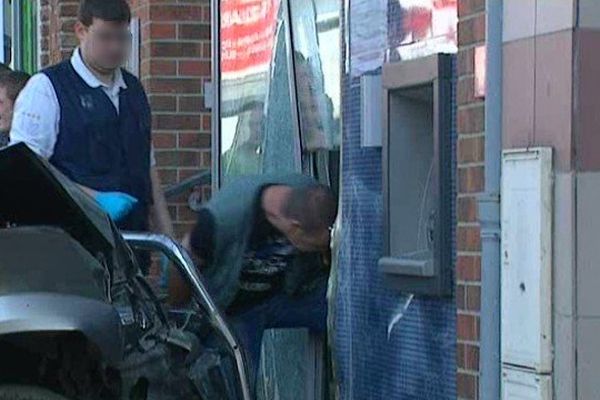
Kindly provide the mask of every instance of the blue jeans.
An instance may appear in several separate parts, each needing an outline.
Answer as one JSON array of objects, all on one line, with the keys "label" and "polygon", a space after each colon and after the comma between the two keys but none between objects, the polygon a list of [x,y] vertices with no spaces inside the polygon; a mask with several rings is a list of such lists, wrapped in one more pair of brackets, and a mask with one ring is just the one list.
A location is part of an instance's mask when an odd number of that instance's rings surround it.
[{"label": "blue jeans", "polygon": [[264,302],[231,316],[231,322],[234,330],[247,357],[247,362],[249,369],[249,379],[253,392],[256,385],[256,379],[260,360],[260,356],[263,334],[266,329],[306,328],[317,333],[326,332],[327,308],[326,294],[327,290],[327,281],[325,280],[318,287],[303,295],[293,297],[283,293],[275,296]]}]

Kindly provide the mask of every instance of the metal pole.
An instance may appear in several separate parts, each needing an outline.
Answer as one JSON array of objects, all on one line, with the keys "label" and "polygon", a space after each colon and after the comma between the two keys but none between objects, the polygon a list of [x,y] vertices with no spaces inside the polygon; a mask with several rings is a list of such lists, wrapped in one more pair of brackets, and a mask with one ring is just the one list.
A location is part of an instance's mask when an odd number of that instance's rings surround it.
[{"label": "metal pole", "polygon": [[485,140],[485,193],[479,198],[479,211],[481,227],[482,251],[482,280],[480,373],[479,398],[483,400],[499,400],[501,395],[500,320],[500,231],[500,194],[502,131],[502,26],[503,7],[502,0],[486,0],[486,39],[487,43],[486,66]]}]

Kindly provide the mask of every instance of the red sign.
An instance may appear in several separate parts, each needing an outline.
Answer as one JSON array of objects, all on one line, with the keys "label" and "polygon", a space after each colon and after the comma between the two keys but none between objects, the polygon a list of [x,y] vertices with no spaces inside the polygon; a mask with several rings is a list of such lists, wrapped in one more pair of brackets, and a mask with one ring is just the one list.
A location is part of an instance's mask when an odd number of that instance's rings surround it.
[{"label": "red sign", "polygon": [[256,73],[267,71],[273,55],[275,33],[277,25],[277,19],[280,0],[221,0],[220,5],[221,24],[220,31],[221,59],[221,69],[222,79],[232,79],[241,78]]}]

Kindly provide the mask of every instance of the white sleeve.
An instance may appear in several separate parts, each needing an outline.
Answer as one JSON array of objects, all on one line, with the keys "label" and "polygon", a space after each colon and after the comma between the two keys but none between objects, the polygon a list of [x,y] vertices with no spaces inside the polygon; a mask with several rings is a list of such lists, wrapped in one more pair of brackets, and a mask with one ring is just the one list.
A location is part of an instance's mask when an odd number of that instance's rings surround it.
[{"label": "white sleeve", "polygon": [[59,131],[60,105],[54,88],[49,78],[44,74],[39,73],[33,76],[18,97],[15,104],[14,113],[10,135],[11,139],[11,144],[24,143],[32,150],[48,160],[53,154]]}]

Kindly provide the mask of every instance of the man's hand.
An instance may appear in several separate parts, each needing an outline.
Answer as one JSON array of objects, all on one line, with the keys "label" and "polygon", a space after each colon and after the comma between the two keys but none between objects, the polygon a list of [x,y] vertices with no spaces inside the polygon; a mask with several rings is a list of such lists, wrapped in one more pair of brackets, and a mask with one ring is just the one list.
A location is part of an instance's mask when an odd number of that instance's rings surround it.
[{"label": "man's hand", "polygon": [[134,206],[138,203],[137,199],[127,194],[119,192],[95,192],[94,198],[103,210],[108,213],[111,218],[116,221],[120,221],[124,218],[133,210]]}]

